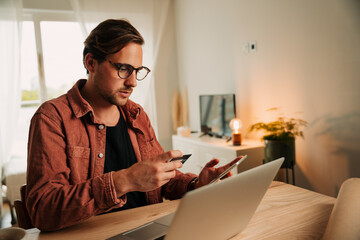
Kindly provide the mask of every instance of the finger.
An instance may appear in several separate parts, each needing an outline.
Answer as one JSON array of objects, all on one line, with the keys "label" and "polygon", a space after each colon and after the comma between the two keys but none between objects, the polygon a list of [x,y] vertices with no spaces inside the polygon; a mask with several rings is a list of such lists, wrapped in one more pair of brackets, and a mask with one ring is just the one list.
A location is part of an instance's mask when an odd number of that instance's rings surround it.
[{"label": "finger", "polygon": [[226,169],[230,167],[237,162],[243,157],[241,156],[242,157],[238,157],[233,160],[227,164],[221,167],[221,168],[225,168]]},{"label": "finger", "polygon": [[176,172],[175,171],[171,171],[169,172],[164,172],[159,175],[159,181],[157,185],[158,185],[158,187],[162,186],[170,181],[170,180],[176,176]]},{"label": "finger", "polygon": [[171,162],[167,162],[163,164],[163,169],[162,169],[164,172],[173,171],[177,169],[182,167],[183,165],[181,161],[173,161]]},{"label": "finger", "polygon": [[161,174],[161,176],[163,180],[164,181],[168,181],[176,176],[176,171],[167,171],[169,172],[165,172]]},{"label": "finger", "polygon": [[161,154],[151,159],[153,161],[167,162],[168,161],[173,158],[177,157],[181,157],[183,155],[181,151],[177,150],[171,150],[173,151],[169,151]]},{"label": "finger", "polygon": [[238,157],[231,161],[228,165],[230,166],[234,164],[242,158],[244,156],[239,156],[241,157]]},{"label": "finger", "polygon": [[231,171],[225,175],[222,179],[224,179],[232,176],[233,175]]},{"label": "finger", "polygon": [[239,158],[237,158],[229,163],[218,168],[217,167],[217,172],[218,170],[221,174],[223,172],[237,162],[241,157]]},{"label": "finger", "polygon": [[205,167],[208,168],[214,167],[216,165],[220,162],[218,159],[215,158],[213,159],[206,164]]},{"label": "finger", "polygon": [[183,156],[183,153],[179,150],[172,150],[167,153],[170,153],[170,157],[172,158],[179,157]]}]

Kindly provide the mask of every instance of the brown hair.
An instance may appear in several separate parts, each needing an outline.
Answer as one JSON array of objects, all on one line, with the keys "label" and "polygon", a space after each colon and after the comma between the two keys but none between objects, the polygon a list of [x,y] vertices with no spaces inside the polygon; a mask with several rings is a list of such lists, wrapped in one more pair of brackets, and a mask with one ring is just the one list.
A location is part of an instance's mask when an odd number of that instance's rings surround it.
[{"label": "brown hair", "polygon": [[[132,42],[142,45],[144,44],[144,40],[140,33],[126,20],[122,19],[117,20],[115,19],[109,19],[102,22],[95,28],[91,32],[87,38],[84,43],[85,46],[83,52],[83,62],[87,53],[92,53],[95,59],[100,63],[105,61],[106,57],[119,51],[129,43]],[[84,63],[85,69],[86,67]]]}]

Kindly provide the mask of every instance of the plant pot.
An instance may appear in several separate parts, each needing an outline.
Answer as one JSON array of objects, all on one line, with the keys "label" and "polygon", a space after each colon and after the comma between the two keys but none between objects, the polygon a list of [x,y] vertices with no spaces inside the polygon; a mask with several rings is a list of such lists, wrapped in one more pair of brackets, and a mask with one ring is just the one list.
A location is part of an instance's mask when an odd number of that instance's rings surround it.
[{"label": "plant pot", "polygon": [[265,158],[264,162],[266,163],[277,159],[281,157],[284,157],[285,159],[281,167],[282,168],[292,168],[295,164],[295,139],[290,139],[292,140],[265,140]]}]

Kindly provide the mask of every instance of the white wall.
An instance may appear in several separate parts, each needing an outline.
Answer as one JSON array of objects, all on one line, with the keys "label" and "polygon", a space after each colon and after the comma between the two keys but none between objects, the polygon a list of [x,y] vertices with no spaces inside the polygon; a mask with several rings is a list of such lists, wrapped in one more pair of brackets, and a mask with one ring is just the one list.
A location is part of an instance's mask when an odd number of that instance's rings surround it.
[{"label": "white wall", "polygon": [[[181,89],[188,88],[189,102],[190,125],[193,130],[199,130],[199,114],[198,95],[236,92],[238,116],[244,121],[245,127],[258,120],[266,121],[272,118],[265,110],[272,107],[280,107],[284,114],[305,119],[310,123],[305,132],[305,140],[298,139],[296,143],[297,153],[296,180],[298,185],[329,195],[335,196],[342,182],[349,177],[360,176],[360,86],[360,3],[356,0],[305,0],[299,1],[277,0],[218,0],[175,0],[175,18],[179,84]],[[257,41],[258,52],[245,54],[242,51],[243,42]]]},{"label": "white wall", "polygon": [[[200,130],[199,103],[199,95],[206,94],[220,94],[235,93],[235,87],[236,85],[234,67],[235,69],[235,57],[233,49],[233,25],[229,14],[230,6],[222,8],[224,4],[223,1],[211,0],[206,1],[175,1],[176,21],[176,27],[179,65],[179,77],[181,89],[187,88],[189,97],[189,119],[192,130]],[[221,8],[221,18],[215,17],[218,13]]]},{"label": "white wall", "polygon": [[162,21],[161,17],[164,12],[164,7],[169,6],[166,15],[165,23],[162,30],[158,29],[157,34],[162,34],[158,56],[156,60],[156,66],[154,70],[155,74],[155,82],[156,104],[157,113],[158,135],[158,139],[163,148],[167,151],[172,149],[171,135],[173,134],[172,121],[171,117],[173,92],[179,88],[177,56],[175,33],[174,2],[169,0],[170,4],[166,5],[166,1],[159,2],[155,0],[155,5],[154,22],[157,23]]}]

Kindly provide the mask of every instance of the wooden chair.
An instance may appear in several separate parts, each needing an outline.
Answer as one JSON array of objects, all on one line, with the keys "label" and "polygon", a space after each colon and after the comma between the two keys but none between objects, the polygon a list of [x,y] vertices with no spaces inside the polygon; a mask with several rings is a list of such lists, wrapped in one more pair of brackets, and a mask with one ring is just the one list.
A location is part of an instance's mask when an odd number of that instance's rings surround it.
[{"label": "wooden chair", "polygon": [[14,201],[14,205],[17,217],[19,227],[26,229],[34,228],[27,210],[25,203],[26,185],[22,185],[20,189],[21,196],[21,200],[16,200]]}]

